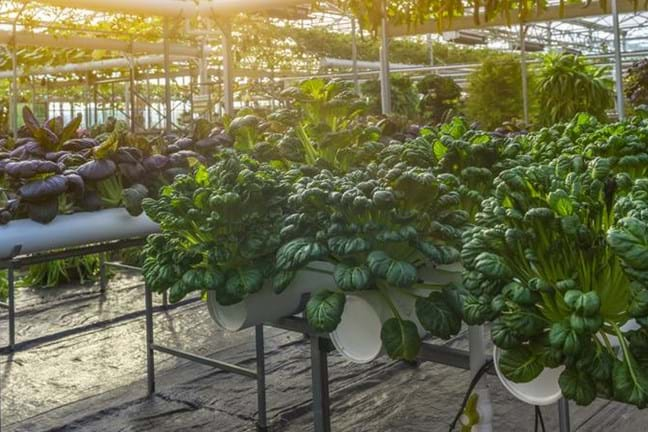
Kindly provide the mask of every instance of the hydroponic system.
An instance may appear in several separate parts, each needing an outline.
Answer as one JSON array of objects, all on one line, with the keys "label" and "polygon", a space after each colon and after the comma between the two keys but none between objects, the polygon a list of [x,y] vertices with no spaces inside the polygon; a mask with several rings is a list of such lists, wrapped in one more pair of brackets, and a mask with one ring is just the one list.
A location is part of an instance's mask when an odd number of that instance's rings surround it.
[{"label": "hydroponic system", "polygon": [[590,2],[416,1],[190,0],[7,0],[0,4],[0,304],[6,336],[1,362],[1,429],[20,431],[52,430],[413,431],[595,430],[644,431],[648,420],[648,250],[648,12],[644,3],[621,0]]}]

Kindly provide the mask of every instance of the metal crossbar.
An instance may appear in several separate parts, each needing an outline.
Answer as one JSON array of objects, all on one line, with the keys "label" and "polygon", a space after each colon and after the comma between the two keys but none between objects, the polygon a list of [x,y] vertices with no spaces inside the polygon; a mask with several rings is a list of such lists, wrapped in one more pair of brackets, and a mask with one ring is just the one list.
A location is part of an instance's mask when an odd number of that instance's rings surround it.
[{"label": "metal crossbar", "polygon": [[[0,352],[14,352],[18,346],[16,342],[16,327],[15,272],[20,269],[32,265],[45,263],[63,259],[94,254],[111,252],[127,248],[140,246],[144,244],[145,238],[135,238],[87,245],[61,250],[48,251],[40,253],[25,255],[20,255],[20,246],[16,247],[12,257],[5,258],[0,260],[0,269],[7,269],[8,295],[8,302],[0,305],[8,309],[8,344],[0,350]],[[19,347],[25,347],[33,345],[37,340],[50,340],[52,335],[47,335],[34,339],[21,342]],[[102,293],[105,288],[105,277],[102,277],[101,284]],[[67,334],[67,332],[61,332],[61,334]],[[102,265],[102,273],[104,274]]]}]

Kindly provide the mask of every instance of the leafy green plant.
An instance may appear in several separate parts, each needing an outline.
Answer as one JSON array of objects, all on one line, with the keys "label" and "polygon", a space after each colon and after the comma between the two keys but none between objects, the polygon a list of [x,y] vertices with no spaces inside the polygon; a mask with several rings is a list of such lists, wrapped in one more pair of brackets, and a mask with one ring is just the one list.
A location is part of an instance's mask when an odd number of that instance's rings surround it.
[{"label": "leafy green plant", "polygon": [[626,96],[633,106],[637,107],[639,106],[648,104],[648,59],[643,59],[636,62],[629,68],[625,78],[625,85],[624,90]]},{"label": "leafy green plant", "polygon": [[[390,77],[392,112],[396,114],[404,116],[410,119],[417,118],[417,109],[419,102],[419,97],[412,81],[408,76],[393,74]],[[382,113],[381,102],[381,85],[379,80],[369,80],[362,84],[361,88],[362,94],[368,98],[369,112],[375,115],[379,115]]]},{"label": "leafy green plant", "polygon": [[[465,103],[465,113],[470,120],[478,123],[480,127],[486,130],[492,130],[499,126],[506,121],[523,118],[523,112],[521,68],[519,57],[511,55],[498,55],[485,59],[479,68],[469,75],[468,80],[467,97]],[[530,78],[529,95],[533,97],[533,80]]]},{"label": "leafy green plant", "polygon": [[[383,164],[374,163],[363,169],[357,169],[341,177],[325,170],[312,177],[304,177],[297,181],[288,201],[293,213],[286,217],[282,232],[282,246],[277,252],[277,268],[292,274],[313,260],[323,260],[335,264],[334,277],[337,287],[317,293],[309,301],[306,311],[311,326],[320,331],[333,331],[339,322],[344,308],[344,294],[372,290],[379,292],[394,316],[384,323],[381,336],[387,351],[392,358],[414,360],[421,342],[415,321],[401,315],[394,303],[394,295],[404,295],[416,299],[416,316],[424,329],[432,335],[446,339],[460,331],[461,309],[457,292],[453,287],[419,281],[418,270],[424,266],[455,263],[459,257],[458,250],[454,248],[468,216],[459,208],[456,193],[451,186],[435,176],[430,168],[409,167],[405,164],[387,162]],[[410,150],[403,145],[402,151]]]},{"label": "leafy green plant", "polygon": [[613,101],[612,80],[607,77],[608,72],[607,68],[594,67],[584,57],[562,53],[550,53],[544,56],[542,65],[538,73],[538,84],[537,88],[540,105],[544,108],[540,111],[540,122],[545,125],[551,125],[558,122],[567,121],[574,117],[578,112],[586,112],[601,120],[606,119],[606,110],[613,107]]},{"label": "leafy green plant", "polygon": [[150,236],[145,249],[144,276],[152,290],[160,292],[170,290],[170,302],[177,302],[192,291],[213,290],[219,303],[229,305],[240,302],[248,295],[261,289],[265,280],[275,275],[274,253],[279,246],[279,233],[283,218],[287,187],[280,172],[266,164],[257,162],[246,156],[239,156],[231,152],[224,152],[213,167],[195,166],[190,174],[179,176],[172,185],[164,187],[158,200],[146,199],[144,205],[147,215],[162,226],[162,234]]},{"label": "leafy green plant", "polygon": [[[29,109],[24,108],[24,119],[27,126],[20,131],[20,137],[15,141],[11,138],[0,138],[0,186],[0,224],[7,224],[13,219],[28,218],[41,223],[50,223],[58,214],[69,214],[81,211],[94,211],[122,206],[134,217],[142,213],[142,202],[145,197],[156,196],[161,187],[170,182],[175,176],[187,172],[191,164],[208,162],[219,149],[231,147],[235,140],[222,129],[204,121],[197,121],[190,137],[158,136],[151,138],[130,133],[125,122],[111,119],[103,127],[96,130],[97,138],[77,137],[81,132],[77,128],[80,121],[79,117],[64,126],[61,118],[53,118],[40,125]],[[244,125],[233,128],[239,141],[256,141],[256,135],[252,136]]]},{"label": "leafy green plant", "polygon": [[1,272],[0,270],[0,301],[6,301],[6,300],[8,296],[8,285],[7,272],[6,270],[2,270]]},{"label": "leafy green plant", "polygon": [[297,86],[291,87],[283,91],[281,96],[290,109],[280,110],[268,116],[268,120],[284,127],[285,135],[268,140],[275,142],[277,153],[288,159],[314,165],[321,163],[331,167],[335,164],[338,151],[362,139],[363,128],[358,122],[359,118],[366,113],[367,105],[354,94],[352,82],[336,80],[326,80],[317,78],[303,81]]},{"label": "leafy green plant", "polygon": [[99,255],[87,255],[85,256],[72,258],[33,265],[29,267],[26,273],[19,281],[19,286],[28,287],[51,288],[56,287],[63,283],[76,282],[84,284],[95,279],[99,271],[101,262]]},{"label": "leafy green plant", "polygon": [[422,96],[418,106],[418,113],[423,123],[436,125],[444,120],[458,107],[461,96],[461,88],[452,78],[444,77],[434,74],[429,74],[419,81],[416,86],[418,91]]},{"label": "leafy green plant", "polygon": [[563,172],[568,171],[584,163],[595,162],[599,170],[607,170],[615,174],[625,174],[634,179],[645,177],[648,173],[648,121],[641,117],[632,117],[622,122],[611,124],[603,124],[594,117],[588,114],[581,113],[577,115],[568,123],[555,125],[519,139],[520,150],[532,157],[534,161],[550,162],[554,160],[558,170]]},{"label": "leafy green plant", "polygon": [[313,295],[306,308],[306,317],[314,328],[321,331],[333,331],[339,322],[344,306],[345,293],[372,290],[379,291],[395,315],[383,327],[383,339],[389,353],[394,358],[413,359],[421,342],[414,322],[400,315],[393,302],[393,294],[412,296],[416,301],[418,318],[422,326],[433,335],[446,339],[460,330],[461,308],[457,291],[452,288],[418,281],[418,270],[421,266],[454,263],[460,258],[456,245],[469,215],[460,209],[451,178],[438,179],[430,168],[414,167],[396,163],[395,158],[341,175],[328,170],[305,166],[281,171],[234,152],[226,152],[213,167],[195,166],[191,175],[178,177],[173,185],[164,188],[158,200],[146,200],[144,205],[148,215],[162,226],[162,234],[150,236],[145,252],[144,272],[148,284],[155,291],[169,290],[171,301],[176,302],[192,291],[213,290],[219,303],[226,305],[238,303],[270,282],[278,295],[290,284],[296,273],[312,261],[327,261],[335,264],[334,278],[336,286]]},{"label": "leafy green plant", "polygon": [[482,201],[493,194],[493,181],[498,174],[505,169],[520,162],[518,158],[520,148],[513,140],[469,128],[465,120],[458,117],[436,129],[426,130],[426,138],[432,145],[431,151],[437,159],[436,169],[438,173],[455,175],[457,179],[456,189],[461,200],[461,206],[470,216],[472,221],[479,209]]},{"label": "leafy green plant", "polygon": [[[643,300],[648,294],[643,257],[648,251],[645,223],[632,218],[619,220],[626,214],[619,206],[633,185],[623,173],[615,175],[595,161],[563,172],[550,165],[534,165],[506,170],[497,178],[495,195],[485,200],[475,228],[466,232],[462,257],[466,270],[464,284],[469,293],[464,302],[464,318],[470,325],[492,320],[492,339],[503,350],[499,366],[505,376],[515,382],[527,382],[537,377],[545,367],[566,366],[560,377],[560,385],[564,395],[582,405],[588,405],[599,395],[643,407],[648,403],[648,365],[646,361],[645,328],[628,332],[621,329],[631,318],[643,323],[648,312]],[[636,191],[631,203],[644,207],[642,191]],[[621,351],[617,354],[611,343],[611,336],[618,339]],[[633,188],[643,188],[640,181]]]}]

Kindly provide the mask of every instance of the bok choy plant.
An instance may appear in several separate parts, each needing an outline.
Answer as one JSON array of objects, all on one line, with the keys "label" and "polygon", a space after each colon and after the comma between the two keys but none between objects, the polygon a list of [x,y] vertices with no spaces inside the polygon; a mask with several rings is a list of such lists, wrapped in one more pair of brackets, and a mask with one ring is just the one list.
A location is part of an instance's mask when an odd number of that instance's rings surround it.
[{"label": "bok choy plant", "polygon": [[[464,318],[469,325],[492,321],[492,340],[502,350],[499,367],[505,376],[515,382],[529,382],[538,376],[545,367],[565,366],[559,381],[564,395],[582,405],[588,405],[599,395],[643,407],[648,404],[648,326],[648,281],[645,276],[648,241],[645,220],[645,179],[635,182],[625,173],[615,174],[600,167],[595,161],[590,164],[580,164],[565,172],[556,164],[513,168],[502,172],[496,180],[494,196],[484,201],[475,227],[465,232],[462,256],[466,271],[464,284],[469,293],[464,300]],[[638,330],[623,330],[632,318],[642,325]]]}]

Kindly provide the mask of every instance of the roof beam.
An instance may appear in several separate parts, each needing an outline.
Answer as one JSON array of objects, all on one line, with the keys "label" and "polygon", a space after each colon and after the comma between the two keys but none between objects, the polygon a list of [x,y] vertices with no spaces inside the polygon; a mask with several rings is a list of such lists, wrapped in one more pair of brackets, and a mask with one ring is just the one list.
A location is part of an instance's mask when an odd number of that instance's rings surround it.
[{"label": "roof beam", "polygon": [[307,0],[184,0],[61,0],[36,0],[40,3],[57,7],[82,9],[113,13],[153,16],[161,16],[173,18],[192,18],[197,16],[230,15],[242,12],[251,12],[302,4],[311,2]]},{"label": "roof beam", "polygon": [[[26,31],[22,31],[16,32],[15,37],[11,31],[0,31],[0,45],[10,45],[14,43],[17,46],[32,46],[58,48],[100,49],[128,53],[164,54],[164,47],[162,43],[132,42],[125,40],[72,36],[55,36],[44,33],[34,33]],[[202,49],[194,47],[176,44],[171,44],[171,55],[199,57]]]},{"label": "roof beam", "polygon": [[[18,70],[18,76],[47,75],[88,72],[109,69],[120,69],[138,66],[153,65],[159,65],[164,63],[164,55],[149,55],[151,56],[136,57],[131,60],[125,58],[121,58],[93,61],[82,63],[72,63],[64,65],[38,68],[26,71],[22,70]],[[0,78],[11,78],[13,75],[13,71],[0,71]],[[191,57],[173,57],[172,60],[178,61],[191,59]]]},{"label": "roof beam", "polygon": [[613,27],[605,25],[600,24],[595,22],[591,22],[583,19],[576,19],[567,21],[566,22],[570,24],[574,24],[579,26],[584,27],[589,30],[601,31],[602,32],[613,33]]},{"label": "roof beam", "polygon": [[[466,16],[454,18],[450,21],[444,19],[441,23],[437,20],[430,20],[422,24],[390,26],[389,31],[389,36],[394,37],[434,33],[439,33],[439,28],[442,31],[450,31],[476,29],[495,27],[515,26],[520,24],[520,18],[512,16],[508,23],[504,17],[499,16],[486,22],[483,14],[481,14],[481,24],[476,25],[473,16]],[[524,22],[529,23],[552,21],[561,21],[565,20],[598,16],[609,15],[609,13],[602,10],[599,6],[594,4],[587,7],[583,4],[568,4],[564,6],[564,11],[561,17],[559,6],[552,6],[537,14],[530,15]],[[648,10],[645,5],[641,5],[635,10],[632,3],[623,1],[618,4],[619,14],[626,14]]]}]

